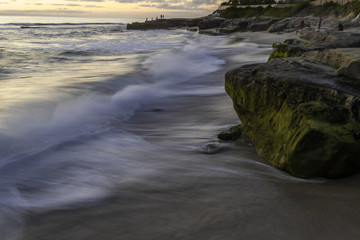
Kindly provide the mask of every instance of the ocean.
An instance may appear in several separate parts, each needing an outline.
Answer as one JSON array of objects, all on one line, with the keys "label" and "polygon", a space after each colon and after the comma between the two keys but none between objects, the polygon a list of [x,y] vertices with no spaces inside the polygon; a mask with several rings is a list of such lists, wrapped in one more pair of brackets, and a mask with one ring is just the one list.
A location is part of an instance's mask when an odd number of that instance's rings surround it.
[{"label": "ocean", "polygon": [[286,39],[285,35],[262,33],[241,33],[228,36],[208,36],[180,29],[168,30],[126,31],[126,24],[138,19],[99,19],[43,17],[8,17],[0,18],[0,240],[59,239],[122,239],[223,239],[270,239],[360,239],[359,176],[335,181],[323,179],[298,179],[274,168],[258,157],[252,144],[244,142],[235,144],[217,140],[218,133],[240,122],[224,89],[224,75],[227,70],[246,64],[266,62],[273,42]]}]

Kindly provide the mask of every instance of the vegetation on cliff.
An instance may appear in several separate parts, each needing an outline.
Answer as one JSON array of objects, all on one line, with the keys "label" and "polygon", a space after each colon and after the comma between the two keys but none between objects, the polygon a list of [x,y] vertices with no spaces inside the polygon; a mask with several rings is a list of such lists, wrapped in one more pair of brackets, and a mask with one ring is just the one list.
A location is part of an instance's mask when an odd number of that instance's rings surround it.
[{"label": "vegetation on cliff", "polygon": [[311,15],[321,17],[328,16],[339,17],[343,17],[347,16],[352,13],[356,16],[360,13],[360,2],[356,1],[350,2],[344,5],[342,5],[332,2],[326,3],[320,6],[315,6],[311,5],[311,1],[304,1],[302,2],[297,2],[294,6],[281,8],[273,7],[270,5],[264,8],[260,6],[255,8],[251,7],[243,8],[230,7],[226,9],[220,11],[221,17],[228,18],[236,18],[255,17],[264,16],[280,18],[284,18],[298,16],[306,16]]}]

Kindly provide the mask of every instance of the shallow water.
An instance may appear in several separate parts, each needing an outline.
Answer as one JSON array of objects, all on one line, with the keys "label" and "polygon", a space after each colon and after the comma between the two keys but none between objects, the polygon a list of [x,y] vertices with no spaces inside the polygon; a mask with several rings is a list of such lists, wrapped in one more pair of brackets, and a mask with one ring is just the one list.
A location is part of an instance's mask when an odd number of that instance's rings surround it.
[{"label": "shallow water", "polygon": [[360,219],[358,176],[333,182],[323,179],[307,180],[297,179],[270,166],[257,156],[252,146],[247,143],[234,144],[221,142],[216,137],[217,133],[239,122],[223,86],[225,72],[239,65],[266,61],[273,41],[287,36],[258,33],[227,37],[210,37],[182,30],[166,31],[125,31],[124,24],[73,20],[77,25],[62,24],[59,18],[49,25],[29,23],[25,25],[42,27],[20,29],[18,23],[2,25],[0,88],[0,239],[243,239],[358,239],[360,234],[357,225]]}]

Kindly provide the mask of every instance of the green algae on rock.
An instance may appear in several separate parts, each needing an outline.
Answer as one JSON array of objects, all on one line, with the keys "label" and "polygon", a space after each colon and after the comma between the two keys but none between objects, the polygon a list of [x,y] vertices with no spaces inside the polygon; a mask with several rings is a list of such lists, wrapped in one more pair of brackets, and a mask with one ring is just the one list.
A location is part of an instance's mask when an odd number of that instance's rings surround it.
[{"label": "green algae on rock", "polygon": [[316,177],[338,178],[348,176],[360,171],[360,124],[359,115],[360,111],[359,84],[339,76],[328,67],[316,62],[303,58],[290,58],[284,59],[278,58],[264,64],[246,65],[228,72],[226,76],[225,87],[228,94],[232,98],[235,110],[242,122],[241,133],[253,142],[259,155],[275,166],[296,176],[305,178]]},{"label": "green algae on rock", "polygon": [[242,137],[242,124],[231,127],[230,129],[226,130],[223,131],[218,134],[218,138],[221,140],[228,141],[234,141]]},{"label": "green algae on rock", "polygon": [[274,50],[273,51],[270,55],[269,57],[269,61],[274,58],[282,58],[295,57],[299,57],[303,55],[303,54],[307,52],[320,51],[324,49],[325,48],[310,46],[307,42],[296,39],[288,39],[283,42],[285,43],[274,43],[272,46]]}]

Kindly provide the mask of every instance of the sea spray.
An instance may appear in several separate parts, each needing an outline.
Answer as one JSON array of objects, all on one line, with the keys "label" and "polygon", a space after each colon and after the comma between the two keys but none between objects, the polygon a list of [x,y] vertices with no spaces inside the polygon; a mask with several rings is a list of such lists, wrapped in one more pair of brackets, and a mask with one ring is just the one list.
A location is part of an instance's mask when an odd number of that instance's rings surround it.
[{"label": "sea spray", "polygon": [[144,63],[144,65],[153,78],[160,78],[160,81],[167,81],[168,84],[174,84],[192,80],[193,78],[219,70],[221,66],[226,62],[215,55],[220,53],[220,50],[216,50],[208,46],[204,45],[204,43],[198,40],[189,39],[183,47],[175,49],[168,50],[148,58]]},{"label": "sea spray", "polygon": [[[0,202],[2,205],[18,209],[36,211],[46,211],[50,209],[66,208],[96,201],[111,194],[115,184],[145,177],[147,172],[157,168],[155,164],[148,165],[140,155],[146,155],[154,151],[155,146],[148,143],[143,139],[121,128],[122,124],[132,118],[136,111],[147,106],[154,106],[171,96],[181,96],[189,93],[178,91],[185,88],[180,84],[219,69],[225,62],[214,55],[218,53],[199,39],[193,38],[185,41],[185,47],[178,40],[188,38],[183,32],[175,32],[164,42],[158,40],[159,35],[165,35],[163,31],[146,33],[149,41],[158,41],[152,48],[146,48],[147,52],[165,46],[169,49],[155,53],[142,63],[144,68],[141,76],[148,76],[133,83],[129,82],[118,89],[112,89],[114,94],[104,94],[93,92],[72,96],[67,94],[65,98],[49,99],[49,105],[34,101],[25,103],[31,108],[25,109],[20,106],[21,101],[27,102],[27,95],[23,95],[16,104],[19,105],[18,111],[8,115],[2,123],[3,128],[1,142],[1,181],[4,187],[0,191],[6,195]],[[137,35],[129,32],[126,43],[114,49],[117,39],[104,39],[102,44],[97,43],[98,39],[79,42],[80,36],[72,41],[59,39],[48,45],[33,46],[34,51],[45,51],[53,56],[53,52],[67,57],[57,62],[57,66],[68,66],[68,61],[82,61],[89,57],[103,56],[108,51],[131,51],[136,53],[145,44],[131,41],[130,35]],[[44,39],[48,33],[54,33],[63,28],[56,28],[45,34],[41,29],[34,30],[40,39]],[[48,83],[54,90],[65,83],[54,78]],[[197,90],[194,95],[203,91],[209,93],[208,90]],[[37,88],[36,79],[31,79],[35,84],[33,88]],[[67,34],[55,37],[67,38]],[[47,82],[42,82],[38,87],[42,87]],[[68,87],[81,86],[77,84]],[[28,31],[24,34],[33,34]],[[17,107],[13,103],[12,108]],[[33,115],[35,109],[39,109]],[[121,80],[121,76],[116,78]]]}]

